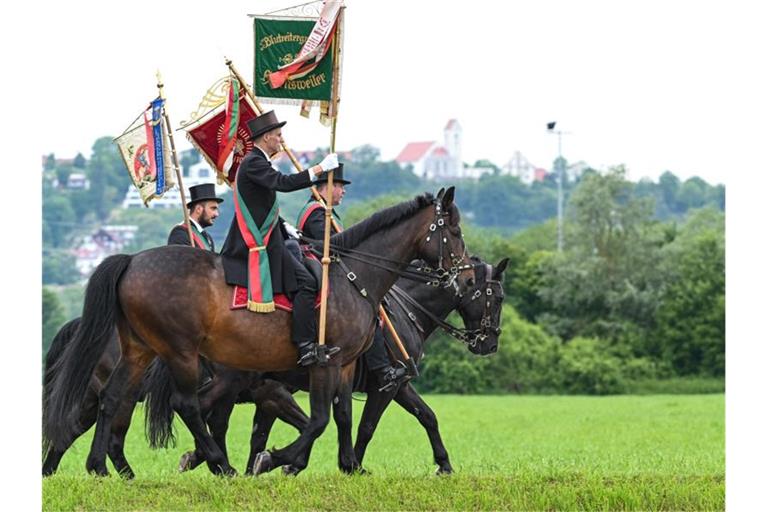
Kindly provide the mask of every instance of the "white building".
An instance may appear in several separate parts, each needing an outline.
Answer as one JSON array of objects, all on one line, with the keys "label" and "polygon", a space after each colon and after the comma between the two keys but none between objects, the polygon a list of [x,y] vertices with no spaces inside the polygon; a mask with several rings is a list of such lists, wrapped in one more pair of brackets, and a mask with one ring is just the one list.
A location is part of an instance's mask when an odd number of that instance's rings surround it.
[{"label": "white building", "polygon": [[501,174],[519,177],[520,181],[526,184],[531,184],[536,178],[536,171],[537,167],[532,164],[520,151],[515,150],[508,161],[501,169]]},{"label": "white building", "polygon": [[83,238],[81,242],[74,250],[76,267],[82,276],[89,276],[94,269],[108,256],[118,253],[135,237],[138,227],[134,225],[104,225],[95,232]]},{"label": "white building", "polygon": [[[206,183],[214,183],[217,196],[223,195],[230,188],[226,185],[222,185],[216,184],[217,179],[215,173],[208,164],[204,160],[189,167],[188,176],[184,176],[183,179],[186,200],[189,201],[190,196],[189,187]],[[180,192],[177,184],[164,193],[162,197],[153,199],[148,204],[148,208],[179,208],[182,204]],[[122,208],[144,207],[138,190],[131,183],[122,204]]]},{"label": "white building", "polygon": [[413,173],[422,178],[440,180],[446,179],[477,178],[486,173],[493,172],[493,168],[487,167],[465,167],[462,158],[462,139],[463,133],[460,123],[455,119],[450,119],[444,128],[442,145],[436,141],[414,142],[408,143],[394,160],[403,168],[411,165]]}]

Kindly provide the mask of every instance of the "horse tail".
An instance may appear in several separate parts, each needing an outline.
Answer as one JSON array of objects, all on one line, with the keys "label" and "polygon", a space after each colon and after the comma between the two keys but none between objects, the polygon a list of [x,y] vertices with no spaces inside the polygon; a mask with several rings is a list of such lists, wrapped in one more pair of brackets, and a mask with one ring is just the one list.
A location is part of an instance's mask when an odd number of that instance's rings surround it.
[{"label": "horse tail", "polygon": [[[45,363],[43,387],[43,417],[46,417],[46,411],[48,406],[54,372],[53,368],[56,362],[58,361],[71,340],[80,324],[80,318],[78,317],[65,323],[59,330],[53,338],[45,359]],[[47,437],[43,434],[43,450],[44,454],[48,454],[50,447],[50,442]]]},{"label": "horse tail", "polygon": [[85,293],[83,313],[79,327],[56,361],[48,370],[51,374],[47,405],[43,419],[44,436],[57,448],[63,448],[65,443],[76,433],[74,425],[78,425],[80,413],[81,402],[86,393],[94,370],[111,338],[120,310],[118,295],[118,282],[131,261],[131,255],[118,254],[108,257],[97,267],[89,280]]},{"label": "horse tail", "polygon": [[167,448],[169,443],[175,447],[176,439],[173,430],[174,411],[171,402],[175,387],[169,367],[163,360],[157,357],[146,371],[144,381],[145,401],[145,434],[151,448]]}]

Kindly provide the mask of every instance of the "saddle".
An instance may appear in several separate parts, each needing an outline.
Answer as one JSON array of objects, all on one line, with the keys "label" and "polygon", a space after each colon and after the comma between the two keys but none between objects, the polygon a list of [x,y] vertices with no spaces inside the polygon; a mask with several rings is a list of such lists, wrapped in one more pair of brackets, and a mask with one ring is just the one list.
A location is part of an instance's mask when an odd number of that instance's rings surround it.
[{"label": "saddle", "polygon": [[[307,269],[316,280],[318,292],[316,296],[314,308],[319,308],[321,300],[322,263],[311,251],[309,245],[301,245],[302,262]],[[231,310],[240,309],[246,309],[248,300],[248,292],[247,287],[243,287],[238,285],[234,285],[232,301],[230,307]],[[289,312],[293,312],[293,302],[285,294],[277,293],[273,297],[276,308]]]}]

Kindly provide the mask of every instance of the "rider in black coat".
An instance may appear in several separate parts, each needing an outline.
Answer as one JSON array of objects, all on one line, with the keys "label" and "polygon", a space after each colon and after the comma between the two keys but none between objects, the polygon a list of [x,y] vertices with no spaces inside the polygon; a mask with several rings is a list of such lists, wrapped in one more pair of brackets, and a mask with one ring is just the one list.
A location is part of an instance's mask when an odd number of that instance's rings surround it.
[{"label": "rider in black coat", "polygon": [[[282,142],[281,128],[286,122],[279,122],[272,110],[248,122],[251,138],[255,142],[254,149],[241,161],[236,178],[236,189],[258,227],[263,224],[277,199],[276,192],[287,192],[309,188],[320,173],[339,164],[335,153],[327,156],[320,164],[293,175],[285,175],[273,168],[269,156],[279,152]],[[285,244],[288,234],[280,217],[265,248],[269,259],[272,289],[274,293],[284,293],[293,299],[292,339],[299,351],[299,366],[309,366],[319,361],[317,343],[317,323],[314,310],[314,304],[318,286],[310,272],[287,251]],[[234,217],[221,253],[227,283],[247,287],[249,250]],[[338,347],[328,347],[328,356],[338,353]]]},{"label": "rider in black coat", "polygon": [[[385,339],[381,327],[377,324],[371,347],[365,353],[365,360],[368,368],[376,374],[381,390],[390,389],[405,381],[409,376],[406,368],[392,366],[391,362],[386,350]],[[323,203],[311,197],[300,213],[297,220],[297,227],[306,237],[323,241],[325,225],[325,207]],[[334,207],[340,204],[345,193],[345,186],[352,183],[344,179],[342,163],[338,168],[334,169],[332,201]],[[318,191],[322,197],[326,198],[327,172],[323,172],[318,179]],[[340,217],[333,208],[332,213],[335,221],[343,229]],[[338,233],[333,222],[331,226],[331,235]]]},{"label": "rider in black coat", "polygon": [[187,204],[192,228],[194,245],[190,243],[189,232],[185,224],[179,224],[173,227],[168,236],[167,245],[190,245],[215,252],[214,240],[205,229],[213,224],[219,215],[219,204],[224,200],[216,197],[214,184],[201,184],[190,187],[190,200]]}]

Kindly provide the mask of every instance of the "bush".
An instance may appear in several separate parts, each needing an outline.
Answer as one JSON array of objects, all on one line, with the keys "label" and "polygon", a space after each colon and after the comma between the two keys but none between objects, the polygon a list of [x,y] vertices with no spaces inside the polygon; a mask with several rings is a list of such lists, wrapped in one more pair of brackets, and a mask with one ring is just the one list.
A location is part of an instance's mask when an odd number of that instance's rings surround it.
[{"label": "bush", "polygon": [[559,367],[563,380],[563,390],[568,393],[579,394],[614,394],[623,392],[625,388],[625,383],[622,373],[622,363],[620,359],[608,353],[599,339],[577,337],[562,347]]},{"label": "bush", "polygon": [[536,393],[557,391],[561,385],[559,374],[555,371],[559,358],[559,339],[549,335],[540,327],[523,319],[511,306],[504,305],[502,310],[501,333],[498,353],[489,358],[487,372],[493,375],[492,381],[496,390],[501,392]]}]

